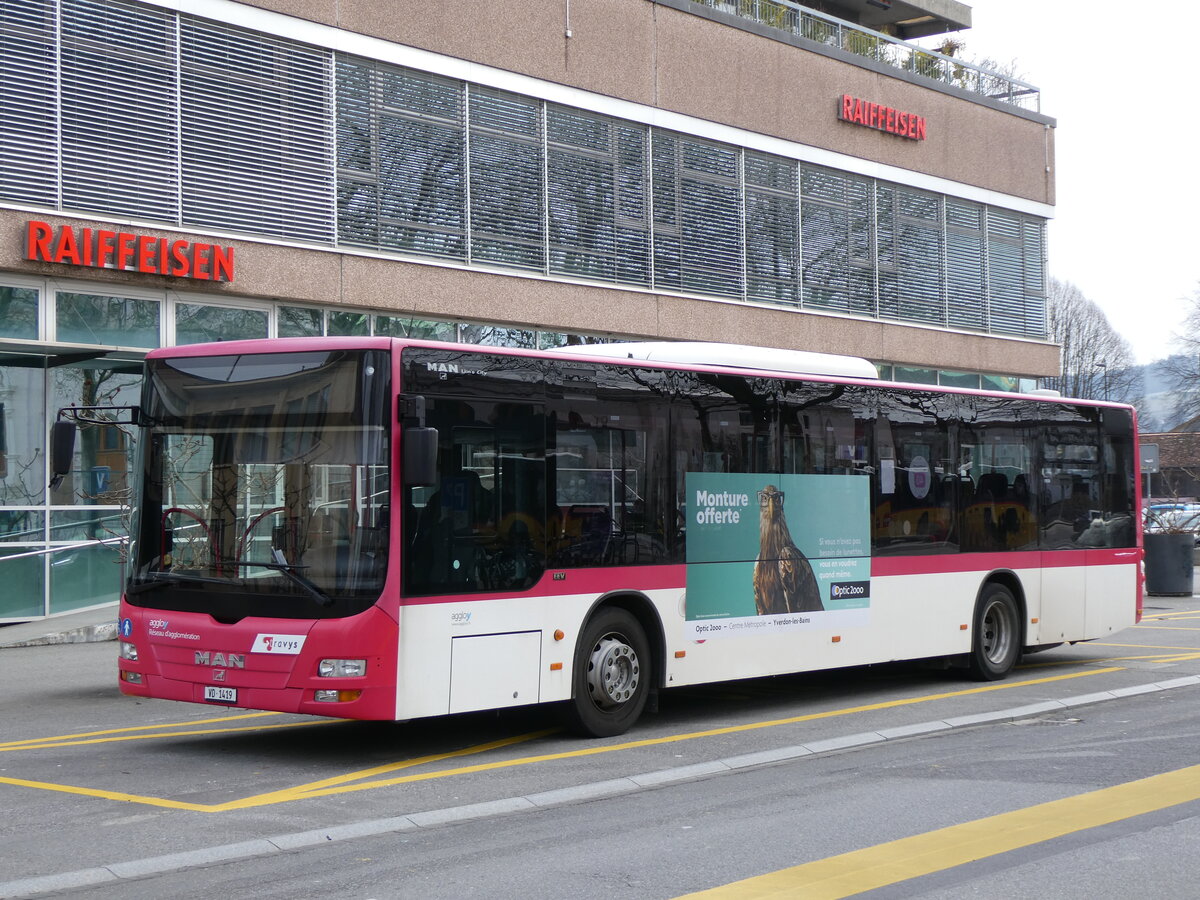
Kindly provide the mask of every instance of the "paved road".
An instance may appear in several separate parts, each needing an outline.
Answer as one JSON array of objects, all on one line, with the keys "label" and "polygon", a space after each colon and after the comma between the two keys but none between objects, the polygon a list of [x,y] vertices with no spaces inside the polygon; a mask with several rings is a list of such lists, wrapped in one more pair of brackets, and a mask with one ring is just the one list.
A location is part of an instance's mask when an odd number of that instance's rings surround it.
[{"label": "paved road", "polygon": [[[1194,762],[1200,681],[1200,605],[1195,598],[1152,598],[1143,623],[1110,640],[1031,656],[1010,681],[981,685],[909,665],[751,681],[665,694],[658,712],[625,737],[582,742],[559,733],[553,710],[514,711],[405,724],[359,724],[131,699],[114,689],[113,644],[53,645],[0,650],[0,897],[70,888],[74,896],[308,896],[324,878],[341,896],[467,896],[466,886],[490,885],[491,896],[673,896],[1188,767]],[[948,874],[919,875],[937,890],[938,879],[997,865],[997,880],[1030,865],[1064,838],[1035,833],[1032,850],[1009,850],[1000,863],[956,863]],[[1081,831],[1130,826],[1181,814],[1177,804],[1129,818],[1129,826],[1084,826]],[[1133,871],[1168,878],[1171,866],[1134,861]],[[437,894],[435,873],[444,872],[445,893]]]}]

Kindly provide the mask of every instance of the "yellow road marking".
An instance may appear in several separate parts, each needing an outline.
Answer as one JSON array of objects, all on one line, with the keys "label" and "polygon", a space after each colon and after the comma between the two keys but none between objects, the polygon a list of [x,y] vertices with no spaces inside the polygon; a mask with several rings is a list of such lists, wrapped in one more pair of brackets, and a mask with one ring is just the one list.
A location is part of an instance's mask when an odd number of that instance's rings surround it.
[{"label": "yellow road marking", "polygon": [[58,743],[62,740],[72,740],[76,738],[92,738],[101,737],[105,734],[126,734],[138,731],[151,731],[157,728],[189,728],[194,725],[213,725],[217,722],[225,722],[242,719],[260,719],[270,715],[284,715],[280,713],[243,713],[238,715],[224,715],[217,719],[195,719],[185,722],[165,722],[161,725],[136,725],[126,728],[109,728],[103,731],[87,731],[76,734],[57,734],[53,737],[45,738],[29,738],[0,743],[0,750],[26,745],[35,746],[42,743]]},{"label": "yellow road marking", "polygon": [[[268,805],[307,797],[303,792],[311,785],[304,785],[218,804],[201,804],[128,793],[4,777],[0,777],[0,783],[123,802],[133,802],[157,807],[199,812],[219,812]],[[551,731],[540,731],[454,751],[420,758],[393,765],[400,767],[479,753],[544,736]],[[342,778],[364,777],[375,770],[365,770],[357,775],[338,776]],[[311,784],[319,785],[338,780],[334,778]]]},{"label": "yellow road marking", "polygon": [[1200,631],[1200,627],[1177,626],[1171,625],[1162,625],[1148,624],[1144,622],[1130,627],[1137,628],[1159,630],[1177,630]]},{"label": "yellow road marking", "polygon": [[1101,647],[1112,647],[1133,648],[1149,650],[1200,651],[1200,648],[1194,647],[1161,646],[1153,645],[1114,643],[1105,643],[1093,642],[1090,646]]},{"label": "yellow road marking", "polygon": [[0,752],[8,752],[24,750],[66,747],[105,743],[115,743],[131,741],[141,741],[173,737],[188,737],[200,735],[245,733],[333,724],[345,721],[338,719],[319,719],[309,722],[298,722],[225,728],[198,729],[137,735],[109,736],[83,740],[55,740],[47,738],[38,739],[28,742],[15,742],[0,746]]},{"label": "yellow road marking", "polygon": [[1016,687],[1033,685],[1124,670],[1120,666],[1098,670],[1015,682],[1009,682],[976,688],[866,705],[702,731],[646,739],[599,747],[592,747],[537,756],[485,763],[448,770],[420,773],[348,786],[338,789],[309,791],[305,796],[314,797],[434,779],[457,775],[463,775],[535,763],[598,755],[616,751],[656,746],[708,737],[719,736],[891,708]]},{"label": "yellow road marking", "polygon": [[[388,767],[378,767],[325,780],[220,804],[193,804],[65,785],[0,777],[0,784],[9,784],[194,811],[217,812],[318,797],[515,767],[535,763],[585,757],[775,727],[966,696],[1050,683],[1121,671],[1123,667],[1107,667],[1092,670],[1018,681],[1006,681],[958,691],[945,692],[732,726],[527,757],[350,784],[343,782],[358,781]],[[502,741],[466,750],[391,764],[396,769],[469,754],[505,745]],[[508,740],[515,743],[544,735],[547,731]]]},{"label": "yellow road marking", "polygon": [[1195,766],[948,827],[812,862],[684,896],[709,900],[802,897],[806,900],[834,900],[941,871],[1071,834],[1200,799],[1200,766]]}]

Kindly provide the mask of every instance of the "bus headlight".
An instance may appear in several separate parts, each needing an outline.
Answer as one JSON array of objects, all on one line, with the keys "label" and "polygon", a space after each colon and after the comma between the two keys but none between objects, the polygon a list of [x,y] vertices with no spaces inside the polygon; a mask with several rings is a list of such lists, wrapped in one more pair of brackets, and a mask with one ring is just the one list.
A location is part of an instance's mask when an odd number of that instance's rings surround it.
[{"label": "bus headlight", "polygon": [[322,659],[319,664],[319,677],[358,677],[366,674],[366,659]]},{"label": "bus headlight", "polygon": [[121,640],[119,650],[119,658],[132,661],[138,661],[138,652],[135,644]]}]

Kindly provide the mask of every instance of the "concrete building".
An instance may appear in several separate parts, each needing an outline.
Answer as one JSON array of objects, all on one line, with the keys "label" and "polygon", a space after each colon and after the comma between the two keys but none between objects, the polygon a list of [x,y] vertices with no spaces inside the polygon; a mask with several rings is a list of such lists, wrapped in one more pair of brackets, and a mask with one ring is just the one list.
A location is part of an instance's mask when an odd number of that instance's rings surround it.
[{"label": "concrete building", "polygon": [[618,338],[724,341],[857,355],[899,380],[1016,390],[1058,370],[1058,348],[1045,339],[1045,231],[1054,203],[1054,121],[1041,113],[1038,89],[902,41],[970,27],[970,8],[953,0],[833,0],[801,6],[782,0],[414,0],[399,6],[362,0],[10,0],[0,10],[0,388],[0,570],[10,588],[0,594],[0,623],[111,602],[117,594],[121,511],[133,441],[111,428],[83,432],[76,471],[55,491],[46,489],[46,432],[60,406],[137,403],[139,361],[149,347],[237,337],[375,333],[530,346]]}]

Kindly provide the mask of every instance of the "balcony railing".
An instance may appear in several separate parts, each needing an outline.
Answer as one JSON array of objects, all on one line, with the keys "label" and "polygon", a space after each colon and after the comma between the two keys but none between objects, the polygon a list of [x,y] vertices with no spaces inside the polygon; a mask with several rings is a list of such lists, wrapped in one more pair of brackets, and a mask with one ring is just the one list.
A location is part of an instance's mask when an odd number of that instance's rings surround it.
[{"label": "balcony railing", "polygon": [[841,49],[941,83],[960,88],[993,100],[1040,113],[1040,91],[1037,87],[1006,75],[929,50],[831,16],[801,7],[787,0],[691,0],[698,4],[757,22],[793,35]]}]

